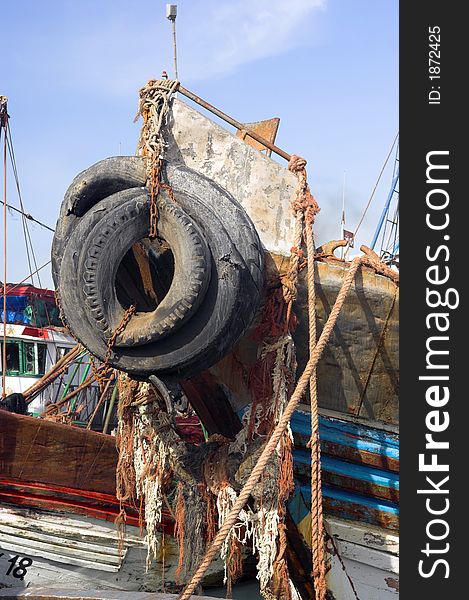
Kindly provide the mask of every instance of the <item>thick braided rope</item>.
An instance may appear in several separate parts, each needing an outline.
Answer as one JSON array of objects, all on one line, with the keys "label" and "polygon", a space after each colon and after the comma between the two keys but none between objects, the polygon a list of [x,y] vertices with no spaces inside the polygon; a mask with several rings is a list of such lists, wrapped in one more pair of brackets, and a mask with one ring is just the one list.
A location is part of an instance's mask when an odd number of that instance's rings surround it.
[{"label": "thick braided rope", "polygon": [[190,581],[181,593],[177,600],[188,600],[191,596],[202,579],[211,562],[220,549],[223,543],[238,519],[239,514],[246,503],[254,487],[258,482],[279,441],[286,430],[295,409],[303,395],[308,383],[331,334],[357,270],[361,263],[361,257],[356,257],[351,263],[328,319],[313,352],[279,421],[245,484],[227,517]]},{"label": "thick braided rope", "polygon": [[399,283],[399,273],[395,271],[385,264],[384,264],[376,253],[365,245],[361,245],[360,249],[366,256],[363,257],[364,264],[368,266],[374,270],[378,273],[388,277],[397,284]]},{"label": "thick braided rope", "polygon": [[[311,435],[310,445],[311,453],[311,540],[312,562],[312,576],[317,600],[324,600],[326,595],[327,587],[325,576],[325,560],[323,526],[320,447],[318,413],[317,388],[317,371],[316,366],[312,372],[309,383],[310,389]],[[308,271],[307,275],[308,291],[309,339],[309,351],[311,357],[314,353],[316,345],[316,295],[314,277],[314,236],[311,223],[307,216],[306,221],[306,239],[308,262]]]},{"label": "thick braided rope", "polygon": [[137,153],[146,159],[147,176],[150,177],[153,164],[161,160],[165,142],[162,136],[161,132],[164,122],[169,111],[169,100],[179,84],[176,80],[150,80],[139,92],[139,106],[135,121],[141,115],[144,121],[141,130]]},{"label": "thick braided rope", "polygon": [[145,162],[147,180],[146,184],[150,193],[150,217],[149,236],[153,240],[157,235],[158,208],[156,202],[160,187],[167,187],[162,184],[160,172],[166,144],[163,133],[170,107],[170,99],[180,83],[174,80],[164,80],[151,80],[139,91],[139,108],[136,119],[142,115],[143,121],[137,151],[138,155],[143,157]]},{"label": "thick braided rope", "polygon": [[[295,240],[290,261],[289,281],[290,287],[287,297],[288,303],[288,312],[290,312],[292,304],[296,297],[301,241],[305,238],[307,251],[308,263],[307,281],[308,285],[309,348],[309,355],[312,356],[316,345],[316,296],[314,278],[314,258],[315,252],[313,226],[319,207],[311,193],[307,182],[306,165],[306,160],[294,154],[290,161],[289,170],[295,174],[298,180],[298,185],[292,203],[292,209],[296,217]],[[325,574],[325,561],[323,527],[321,476],[321,468],[317,393],[317,373],[314,367],[309,382],[310,393],[311,433],[310,445],[311,451],[311,532],[312,574],[317,600],[324,600],[327,589]]]},{"label": "thick braided rope", "polygon": [[320,210],[319,206],[309,190],[306,174],[306,160],[296,155],[292,155],[289,163],[288,168],[298,179],[298,184],[291,202],[291,209],[295,216],[295,226],[294,243],[291,252],[288,276],[283,284],[284,286],[284,298],[288,306],[288,317],[291,311],[292,304],[296,299],[300,256],[303,237],[305,217],[310,224],[314,223],[315,216]]},{"label": "thick braided rope", "polygon": [[284,298],[289,306],[289,311],[290,313],[292,303],[296,300],[300,255],[300,249],[302,244],[303,238],[304,211],[298,209],[295,213],[295,227],[294,244],[291,251],[289,266],[288,276],[284,283]]}]

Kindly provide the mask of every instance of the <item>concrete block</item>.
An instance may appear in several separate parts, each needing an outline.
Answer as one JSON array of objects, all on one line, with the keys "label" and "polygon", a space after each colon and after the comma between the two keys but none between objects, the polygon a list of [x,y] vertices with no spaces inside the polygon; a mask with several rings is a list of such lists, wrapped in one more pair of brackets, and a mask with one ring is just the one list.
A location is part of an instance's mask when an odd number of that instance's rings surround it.
[{"label": "concrete block", "polygon": [[169,162],[176,161],[196,170],[213,180],[228,191],[243,207],[253,222],[263,244],[268,251],[288,256],[294,240],[294,219],[290,209],[290,200],[296,187],[297,179],[288,169],[250,146],[230,132],[178,99],[174,99],[170,124],[169,146],[167,150],[167,158]]}]

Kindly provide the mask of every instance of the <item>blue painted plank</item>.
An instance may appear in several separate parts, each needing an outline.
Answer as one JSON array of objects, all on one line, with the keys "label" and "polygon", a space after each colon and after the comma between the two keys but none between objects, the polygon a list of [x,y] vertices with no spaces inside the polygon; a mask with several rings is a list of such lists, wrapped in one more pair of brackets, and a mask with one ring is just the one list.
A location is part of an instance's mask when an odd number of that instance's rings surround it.
[{"label": "blue painted plank", "polygon": [[[319,424],[320,428],[335,430],[344,434],[348,434],[369,439],[382,444],[397,448],[399,447],[399,440],[397,435],[362,424],[357,424],[330,417],[326,417],[319,415]],[[311,431],[310,414],[300,411],[295,411],[292,417],[292,425],[298,426],[300,432],[306,434]]]},{"label": "blue painted plank", "polygon": [[[348,492],[327,486],[323,486],[323,506],[326,514],[331,514],[356,523],[366,523],[376,525],[388,529],[399,530],[399,508],[395,503],[369,498],[353,492]],[[288,502],[288,510],[295,523],[299,526],[310,512],[311,493],[309,486],[301,486],[297,484],[294,494]]]},{"label": "blue painted plank", "polygon": [[[363,424],[359,424],[335,418],[323,416],[319,415],[319,425],[325,427],[339,430],[345,433],[348,433],[362,437],[366,437],[380,443],[399,448],[399,439],[398,435]],[[298,414],[309,419],[309,414],[297,411]]]},{"label": "blue painted plank", "polygon": [[[324,485],[322,488],[323,497],[329,498],[343,505],[350,504],[356,504],[374,509],[378,511],[398,515],[399,513],[399,508],[397,504],[387,501],[366,496],[356,493]],[[306,500],[310,501],[311,497],[311,490],[309,486],[303,485],[299,487]]]},{"label": "blue painted plank", "polygon": [[[392,472],[352,463],[327,456],[322,454],[321,459],[321,466],[322,470],[331,472],[362,481],[397,490],[399,489],[399,476]],[[311,458],[308,451],[295,449],[293,454],[295,462],[305,465],[311,465]]]},{"label": "blue painted plank", "polygon": [[[319,432],[321,440],[355,448],[362,451],[380,455],[386,458],[399,460],[399,444],[396,436],[372,428],[368,428],[328,418],[320,417],[319,426]],[[310,418],[309,414],[296,411],[292,417],[291,426],[293,432],[308,438],[311,434]]]}]

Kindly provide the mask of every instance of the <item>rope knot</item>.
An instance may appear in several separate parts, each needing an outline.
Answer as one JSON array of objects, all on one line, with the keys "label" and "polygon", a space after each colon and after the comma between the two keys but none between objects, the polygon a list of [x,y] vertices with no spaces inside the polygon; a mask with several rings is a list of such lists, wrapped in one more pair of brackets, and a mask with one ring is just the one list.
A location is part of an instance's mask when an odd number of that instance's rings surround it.
[{"label": "rope knot", "polygon": [[307,162],[304,158],[292,154],[288,167],[291,172],[295,174],[298,179],[298,186],[295,194],[291,202],[291,208],[295,214],[303,214],[307,223],[313,225],[316,215],[320,210],[319,206],[311,192],[307,182],[306,167]]},{"label": "rope knot", "polygon": [[392,270],[389,266],[382,262],[379,256],[371,249],[364,245],[359,248],[365,254],[361,258],[363,263],[368,266],[374,269],[376,273],[384,275],[390,278],[397,284],[399,283],[399,273]]},{"label": "rope knot", "polygon": [[292,281],[291,276],[286,277],[282,278],[282,288],[284,301],[288,304],[296,300],[297,294],[296,281]]},{"label": "rope knot", "polygon": [[296,174],[302,171],[304,171],[307,163],[307,161],[303,158],[297,155],[293,154],[290,159],[288,166],[288,168],[292,173]]},{"label": "rope knot", "polygon": [[304,269],[308,263],[308,260],[304,253],[303,249],[293,246],[290,251],[291,255],[295,255],[298,257],[298,261],[297,270],[300,271]]},{"label": "rope knot", "polygon": [[305,202],[306,206],[305,211],[305,219],[308,224],[313,224],[315,220],[315,217],[320,210],[320,208],[317,202],[314,197],[311,193],[308,186],[305,195]]},{"label": "rope knot", "polygon": [[292,246],[290,250],[291,254],[294,254],[301,258],[305,257],[304,256],[304,251],[296,246]]}]

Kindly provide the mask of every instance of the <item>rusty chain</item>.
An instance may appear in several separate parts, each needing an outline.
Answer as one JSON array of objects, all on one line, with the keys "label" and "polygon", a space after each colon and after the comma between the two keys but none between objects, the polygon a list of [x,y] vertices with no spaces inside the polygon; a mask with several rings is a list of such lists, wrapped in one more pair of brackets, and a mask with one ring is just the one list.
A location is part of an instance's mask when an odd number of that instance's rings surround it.
[{"label": "rusty chain", "polygon": [[149,238],[154,240],[157,236],[158,211],[157,200],[160,189],[169,187],[161,182],[161,169],[166,143],[162,132],[169,110],[169,102],[172,95],[177,89],[179,81],[163,79],[161,80],[150,80],[139,92],[140,101],[136,119],[141,115],[143,119],[137,153],[144,158],[146,166],[147,184],[150,194],[150,211]]},{"label": "rusty chain", "polygon": [[107,373],[109,367],[108,363],[112,355],[113,347],[114,347],[118,337],[122,333],[123,333],[130,320],[132,316],[136,311],[136,305],[130,305],[125,311],[121,320],[119,324],[114,331],[112,335],[108,340],[107,345],[107,350],[104,361],[100,367]]},{"label": "rusty chain", "polygon": [[100,389],[100,393],[103,393],[104,389],[114,376],[113,369],[109,364],[109,362],[112,356],[112,352],[118,337],[124,331],[132,316],[136,311],[135,305],[131,305],[125,311],[119,324],[115,329],[112,335],[108,338],[106,354],[103,361],[100,366],[97,367],[92,356],[90,356],[90,364],[94,377],[98,384]]}]

